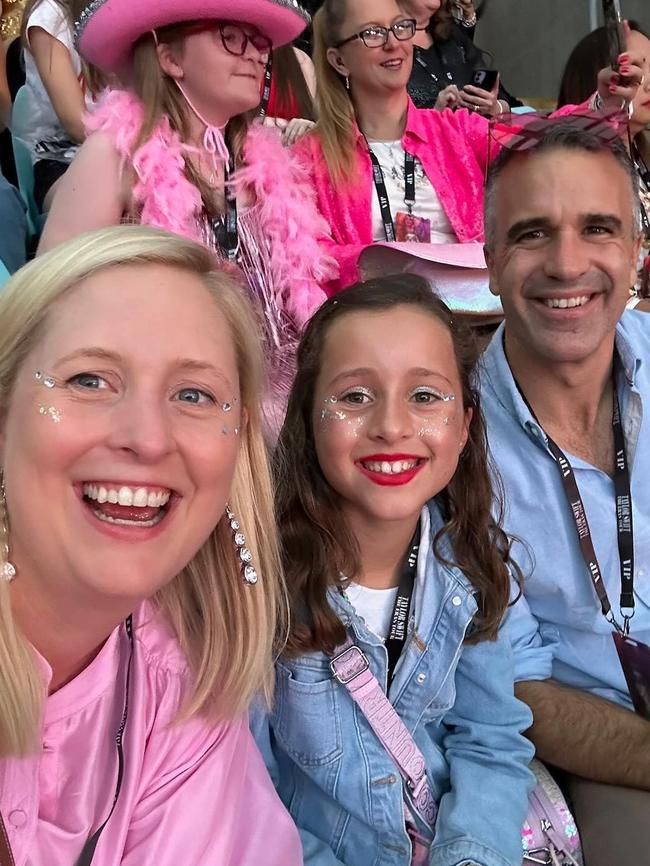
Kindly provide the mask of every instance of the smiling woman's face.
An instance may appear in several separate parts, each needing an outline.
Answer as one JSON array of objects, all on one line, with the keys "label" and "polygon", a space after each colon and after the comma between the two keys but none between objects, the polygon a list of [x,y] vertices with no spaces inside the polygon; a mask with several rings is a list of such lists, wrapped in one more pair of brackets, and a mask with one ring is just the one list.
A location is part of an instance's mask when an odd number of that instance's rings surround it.
[{"label": "smiling woman's face", "polygon": [[229,327],[200,278],[183,270],[155,265],[112,267],[90,276],[51,307],[41,337],[19,370],[2,431],[2,453],[10,527],[11,557],[19,573],[20,592],[65,600],[66,596],[96,606],[117,599],[135,602],[153,595],[186,565],[220,519],[228,497],[238,454],[241,411],[236,353]]},{"label": "smiling woman's face", "polygon": [[[354,97],[361,93],[378,94],[406,88],[411,73],[413,58],[413,40],[398,41],[390,32],[387,43],[382,47],[367,47],[361,39],[354,39],[339,49],[329,48],[328,59],[338,73],[349,77]],[[346,17],[340,32],[340,39],[343,40],[374,25],[390,28],[393,24],[411,17],[393,0],[348,0]]]}]

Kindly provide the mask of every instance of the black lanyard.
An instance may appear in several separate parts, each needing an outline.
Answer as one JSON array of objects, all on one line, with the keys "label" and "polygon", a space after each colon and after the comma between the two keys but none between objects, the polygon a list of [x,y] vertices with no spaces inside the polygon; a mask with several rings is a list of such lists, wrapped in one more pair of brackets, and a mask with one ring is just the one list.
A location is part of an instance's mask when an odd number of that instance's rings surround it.
[{"label": "black lanyard", "polygon": [[125,763],[123,745],[123,739],[128,717],[130,683],[132,663],[134,650],[132,617],[130,615],[124,623],[129,641],[129,656],[127,666],[124,697],[124,707],[122,717],[115,738],[118,757],[118,772],[115,792],[111,808],[105,820],[87,841],[79,857],[76,862],[75,866],[90,866],[100,837],[115,809],[123,781]]},{"label": "black lanyard", "polygon": [[258,117],[264,120],[267,116],[270,99],[272,76],[272,54],[270,54],[266,64],[264,80],[264,86],[261,101],[258,110]]},{"label": "black lanyard", "polygon": [[[368,144],[368,150],[373,169],[373,179],[379,203],[386,241],[395,242],[395,229],[389,199],[386,188],[384,175],[379,161]],[[415,203],[415,159],[413,155],[405,151],[404,157],[405,187],[404,202],[410,215]]]},{"label": "black lanyard", "polygon": [[387,686],[389,690],[393,679],[396,666],[406,641],[408,624],[415,583],[418,553],[420,542],[420,524],[419,522],[401,566],[399,586],[392,613],[390,630],[385,642],[388,656],[388,667]]},{"label": "black lanyard", "polygon": [[[437,85],[440,84],[440,80],[438,76],[429,65],[423,55],[423,49],[415,45],[414,50],[414,59]],[[434,41],[433,46],[443,67],[447,66],[446,62],[436,42]],[[450,83],[453,83],[453,76],[450,70],[447,68],[445,72],[446,77]]]},{"label": "black lanyard", "polygon": [[[545,432],[549,449],[558,466],[560,477],[575,525],[583,558],[601,606],[602,614],[617,631],[625,635],[629,634],[629,624],[635,610],[634,587],[634,554],[631,489],[629,466],[616,386],[616,377],[614,373],[613,394],[614,404],[612,422],[615,456],[615,466],[614,483],[616,503],[617,532],[621,579],[620,612],[623,619],[623,626],[618,622],[613,612],[596,555],[583,501],[581,497],[573,469],[565,454]],[[521,394],[533,416],[534,412],[520,389]],[[619,359],[616,355],[614,366],[615,370]]]},{"label": "black lanyard", "polygon": [[212,228],[215,245],[224,252],[229,261],[236,261],[239,254],[239,244],[238,221],[236,194],[230,189],[229,180],[234,172],[234,159],[231,154],[229,164],[225,169],[224,185],[225,207],[225,216],[215,217],[212,221]]}]

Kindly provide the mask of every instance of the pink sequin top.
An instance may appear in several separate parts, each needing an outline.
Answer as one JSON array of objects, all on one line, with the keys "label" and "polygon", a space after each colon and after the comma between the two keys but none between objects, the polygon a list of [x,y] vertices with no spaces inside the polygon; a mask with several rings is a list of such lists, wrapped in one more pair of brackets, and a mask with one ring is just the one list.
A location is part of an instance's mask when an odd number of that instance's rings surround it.
[{"label": "pink sequin top", "polygon": [[[445,110],[419,109],[409,100],[406,126],[401,145],[418,159],[437,194],[459,242],[483,241],[483,185],[488,152],[488,121],[481,116],[463,109],[457,111]],[[335,187],[329,174],[317,132],[306,136],[295,145],[294,150],[309,173],[316,191],[319,210],[329,223],[332,239],[325,242],[328,252],[337,260],[340,267],[340,277],[326,285],[329,295],[355,282],[359,276],[357,260],[362,249],[372,242],[372,197],[375,193],[372,177],[372,167],[363,134],[357,129],[356,154],[349,155],[359,163],[355,173],[357,182]]]},{"label": "pink sequin top", "polygon": [[[199,718],[171,725],[191,682],[187,665],[171,632],[149,604],[143,604],[134,615],[134,647],[128,720],[124,743],[125,773],[117,806],[101,836],[93,860],[93,866],[291,866],[303,864],[301,846],[295,827],[277,796],[244,717],[231,722],[210,724]],[[115,791],[117,768],[115,734],[122,715],[128,640],[122,627],[112,634],[96,658],[81,674],[47,699],[42,734],[42,749],[32,757],[0,761],[0,806],[17,866],[73,866],[89,836],[108,816]],[[46,684],[52,675],[48,665],[41,659]]]}]

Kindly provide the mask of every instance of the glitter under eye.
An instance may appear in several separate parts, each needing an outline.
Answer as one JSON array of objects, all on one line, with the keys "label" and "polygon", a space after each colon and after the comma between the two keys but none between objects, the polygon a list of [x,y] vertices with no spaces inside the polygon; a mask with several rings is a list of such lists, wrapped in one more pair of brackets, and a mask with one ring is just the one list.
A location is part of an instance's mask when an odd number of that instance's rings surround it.
[{"label": "glitter under eye", "polygon": [[62,413],[55,407],[51,406],[47,407],[42,405],[39,408],[39,414],[45,416],[49,417],[55,423],[59,424],[62,418]]}]

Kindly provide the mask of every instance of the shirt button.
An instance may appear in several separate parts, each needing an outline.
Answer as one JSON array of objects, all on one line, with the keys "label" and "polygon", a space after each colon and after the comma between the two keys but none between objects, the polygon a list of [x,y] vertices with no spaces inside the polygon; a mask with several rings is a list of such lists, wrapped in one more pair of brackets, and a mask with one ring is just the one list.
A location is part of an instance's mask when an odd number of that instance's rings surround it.
[{"label": "shirt button", "polygon": [[645,570],[643,569],[638,569],[637,574],[640,577],[644,577],[645,575]]},{"label": "shirt button", "polygon": [[17,828],[22,827],[25,823],[27,819],[26,813],[22,810],[18,809],[11,812],[8,817],[10,822],[13,826]]},{"label": "shirt button", "polygon": [[461,605],[462,601],[461,597],[456,595],[452,599],[452,604],[457,607]]},{"label": "shirt button", "polygon": [[425,673],[421,673],[417,675],[416,679],[418,683],[419,684],[423,684],[426,680],[426,675]]}]

